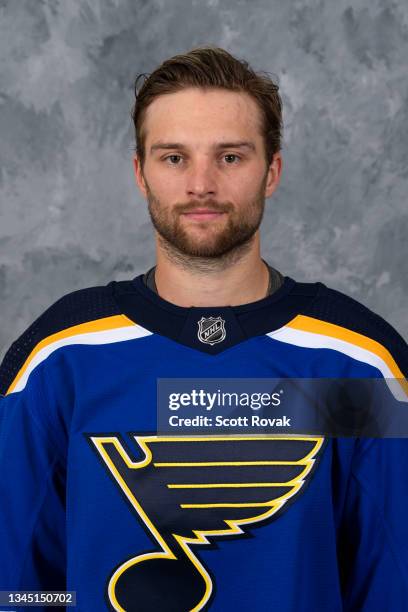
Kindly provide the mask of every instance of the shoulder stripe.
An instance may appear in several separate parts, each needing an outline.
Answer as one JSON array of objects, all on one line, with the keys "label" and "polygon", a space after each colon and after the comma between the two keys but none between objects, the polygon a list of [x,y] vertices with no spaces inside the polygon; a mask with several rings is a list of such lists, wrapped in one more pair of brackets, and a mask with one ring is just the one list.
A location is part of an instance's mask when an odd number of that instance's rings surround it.
[{"label": "shoulder stripe", "polygon": [[[394,396],[401,401],[408,401],[408,383],[393,357],[386,347],[369,337],[341,326],[311,317],[303,315],[297,315],[293,320],[281,328],[266,335],[276,340],[299,346],[311,348],[326,348],[338,351],[355,359],[373,366],[381,372]],[[398,379],[398,387],[388,384],[389,378]]]},{"label": "shoulder stripe", "polygon": [[6,395],[13,392],[21,391],[26,386],[30,373],[54,351],[63,346],[78,344],[92,345],[113,343],[147,336],[153,333],[135,323],[124,315],[120,314],[101,318],[69,327],[63,330],[46,337],[34,347],[7,390]]}]

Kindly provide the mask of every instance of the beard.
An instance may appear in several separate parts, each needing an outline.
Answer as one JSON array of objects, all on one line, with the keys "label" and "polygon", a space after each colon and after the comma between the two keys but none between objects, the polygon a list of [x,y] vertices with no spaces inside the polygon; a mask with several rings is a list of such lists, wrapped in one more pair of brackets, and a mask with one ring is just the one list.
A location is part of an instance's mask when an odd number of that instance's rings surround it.
[{"label": "beard", "polygon": [[[193,258],[204,261],[226,259],[245,252],[249,249],[253,238],[261,223],[263,217],[265,205],[265,189],[267,178],[266,173],[258,190],[251,201],[238,212],[230,201],[221,203],[211,199],[203,201],[190,201],[184,204],[176,204],[170,209],[162,204],[152,191],[145,180],[149,214],[154,227],[158,233],[159,241],[169,255],[178,259]],[[223,212],[227,214],[227,222],[224,215],[217,219],[209,221],[194,221],[194,228],[186,226],[182,220],[182,214],[191,212],[199,208],[207,208],[215,212]]]}]

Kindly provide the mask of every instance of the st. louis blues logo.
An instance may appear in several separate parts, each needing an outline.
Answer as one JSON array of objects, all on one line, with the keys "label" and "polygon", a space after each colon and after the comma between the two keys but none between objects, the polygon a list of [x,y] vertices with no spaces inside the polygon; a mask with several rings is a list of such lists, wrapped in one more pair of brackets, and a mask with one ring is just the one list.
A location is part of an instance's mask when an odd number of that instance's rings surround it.
[{"label": "st. louis blues logo", "polygon": [[203,343],[213,345],[220,342],[224,340],[226,336],[225,324],[225,320],[220,317],[202,317],[198,322],[198,339]]},{"label": "st. louis blues logo", "polygon": [[157,548],[120,561],[109,577],[106,598],[113,610],[123,612],[155,612],[159,611],[196,612],[207,609],[214,594],[214,588],[217,576],[212,576],[199,558],[197,547],[211,544],[213,538],[247,535],[249,527],[258,527],[275,518],[293,501],[308,481],[324,441],[322,437],[297,436],[283,437],[166,437],[131,434],[145,457],[136,462],[126,448],[126,443],[120,435],[85,435],[144,526]]}]

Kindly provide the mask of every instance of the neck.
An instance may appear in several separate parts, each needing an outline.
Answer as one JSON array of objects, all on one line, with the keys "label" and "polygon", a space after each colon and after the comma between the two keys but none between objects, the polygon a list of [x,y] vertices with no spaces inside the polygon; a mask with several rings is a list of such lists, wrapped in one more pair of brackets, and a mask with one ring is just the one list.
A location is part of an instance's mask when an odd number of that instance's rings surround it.
[{"label": "neck", "polygon": [[155,273],[155,280],[159,296],[176,305],[184,307],[197,306],[209,307],[214,306],[235,306],[260,300],[266,297],[269,283],[269,270],[260,255],[259,233],[257,231],[251,243],[247,243],[220,258],[199,258],[187,257],[182,254],[171,249],[157,239],[157,261]]}]

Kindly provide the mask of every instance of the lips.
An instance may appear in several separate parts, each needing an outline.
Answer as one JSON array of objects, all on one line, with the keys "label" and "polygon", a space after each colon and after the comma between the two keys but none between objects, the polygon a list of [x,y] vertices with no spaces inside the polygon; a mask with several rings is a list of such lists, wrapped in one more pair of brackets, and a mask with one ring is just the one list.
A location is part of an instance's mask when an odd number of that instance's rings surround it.
[{"label": "lips", "polygon": [[190,212],[184,213],[183,214],[190,219],[199,220],[209,220],[218,218],[225,213],[211,209],[202,208],[198,208]]}]

